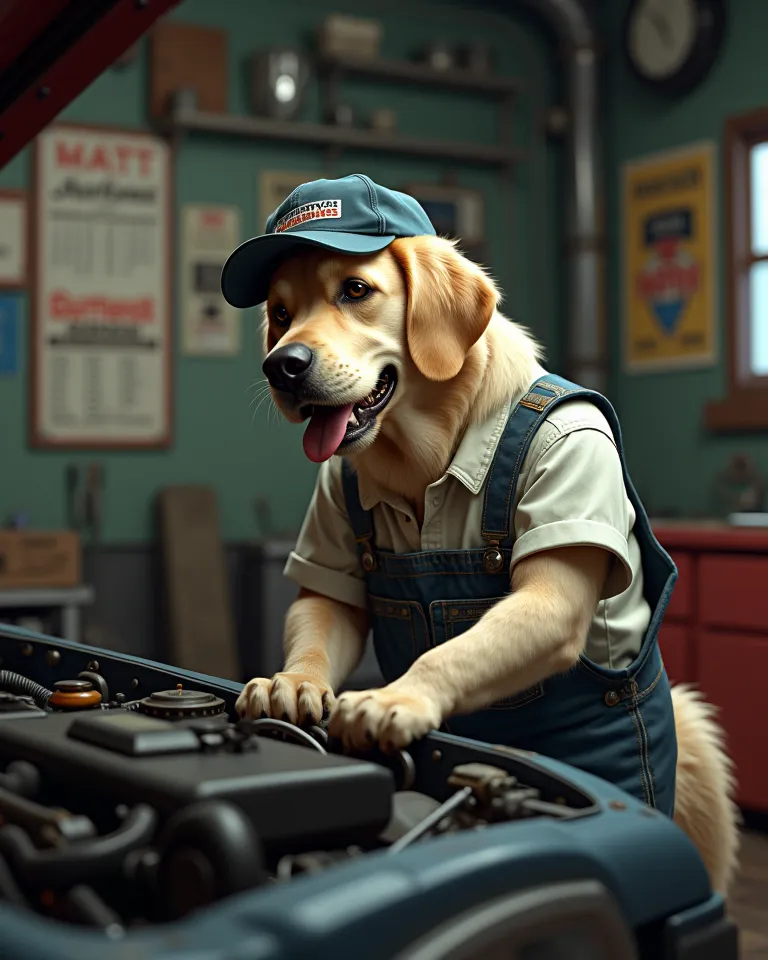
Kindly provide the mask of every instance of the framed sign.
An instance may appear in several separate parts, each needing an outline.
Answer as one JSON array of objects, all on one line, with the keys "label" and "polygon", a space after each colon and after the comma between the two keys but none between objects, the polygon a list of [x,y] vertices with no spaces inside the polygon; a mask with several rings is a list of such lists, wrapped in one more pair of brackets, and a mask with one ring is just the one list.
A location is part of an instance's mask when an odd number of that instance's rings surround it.
[{"label": "framed sign", "polygon": [[221,293],[221,272],[226,259],[240,243],[241,229],[241,213],[238,207],[188,204],[181,209],[181,310],[183,335],[182,350],[186,355],[229,356],[237,354],[240,348],[240,311],[229,305]]},{"label": "framed sign", "polygon": [[259,184],[259,203],[257,235],[263,232],[267,220],[270,215],[294,189],[302,184],[322,178],[322,174],[316,172],[284,171],[264,171],[260,173]]},{"label": "framed sign", "polygon": [[165,141],[144,132],[54,124],[39,135],[35,144],[32,225],[35,255],[32,300],[31,442],[36,446],[82,448],[161,448],[169,445],[171,437],[172,316],[171,311],[171,149]]},{"label": "framed sign", "polygon": [[717,302],[716,259],[715,146],[709,142],[631,162],[624,167],[623,200],[623,308],[624,364],[631,373],[709,366],[716,361],[715,329]]},{"label": "framed sign", "polygon": [[480,246],[485,240],[484,207],[482,194],[475,190],[460,187],[432,184],[408,184],[403,191],[416,199],[423,208],[439,235],[463,241],[470,247]]},{"label": "framed sign", "polygon": [[28,237],[27,232],[27,207],[26,192],[18,190],[0,190],[0,289],[19,289],[27,286]]},{"label": "framed sign", "polygon": [[402,191],[416,199],[423,208],[438,235],[459,241],[459,246],[463,253],[471,259],[480,260],[484,259],[486,252],[485,222],[484,202],[482,194],[476,190],[449,185],[429,184],[409,184]]}]

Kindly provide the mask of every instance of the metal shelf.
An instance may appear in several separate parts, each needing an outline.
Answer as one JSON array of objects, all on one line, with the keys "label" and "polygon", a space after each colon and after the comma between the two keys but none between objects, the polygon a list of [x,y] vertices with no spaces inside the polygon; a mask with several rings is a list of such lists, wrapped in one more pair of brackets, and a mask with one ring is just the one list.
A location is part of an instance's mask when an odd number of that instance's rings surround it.
[{"label": "metal shelf", "polygon": [[352,75],[400,83],[437,87],[449,90],[503,97],[509,97],[519,92],[523,87],[522,82],[508,77],[475,73],[464,69],[454,68],[439,70],[424,64],[374,58],[358,58],[346,56],[325,57],[318,61],[319,68],[325,72],[335,71]]},{"label": "metal shelf", "polygon": [[204,133],[235,136],[245,138],[309,144],[330,148],[349,149],[434,158],[494,167],[509,168],[523,159],[524,152],[517,148],[430,139],[423,139],[324,124],[275,120],[267,118],[207,113],[179,106],[173,110],[167,120],[161,122],[161,126],[171,137],[187,133]]},{"label": "metal shelf", "polygon": [[42,587],[36,588],[13,588],[0,590],[0,608],[79,606],[93,603],[95,595],[94,587],[87,585],[82,585],[77,587],[65,588]]}]

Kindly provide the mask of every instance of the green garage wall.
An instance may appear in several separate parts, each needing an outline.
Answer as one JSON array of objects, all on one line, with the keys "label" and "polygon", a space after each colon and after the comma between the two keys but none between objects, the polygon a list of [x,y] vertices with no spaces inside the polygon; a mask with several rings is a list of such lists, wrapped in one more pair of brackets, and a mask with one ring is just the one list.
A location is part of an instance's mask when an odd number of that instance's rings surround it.
[{"label": "green garage wall", "polygon": [[763,473],[768,473],[768,442],[764,436],[712,436],[705,431],[702,419],[705,402],[725,395],[726,377],[724,334],[731,320],[726,309],[723,266],[722,151],[718,156],[718,176],[721,187],[718,244],[720,265],[718,325],[721,344],[719,363],[708,370],[626,375],[620,368],[621,276],[621,244],[619,198],[621,166],[627,160],[702,140],[713,140],[722,148],[725,118],[768,103],[765,39],[768,34],[768,3],[734,0],[728,4],[730,23],[720,59],[705,82],[685,98],[665,99],[645,90],[631,75],[621,50],[622,22],[628,5],[627,0],[602,0],[602,23],[607,49],[605,96],[607,117],[606,144],[609,202],[609,315],[612,319],[614,382],[613,396],[620,410],[632,474],[650,511],[674,511],[684,516],[707,515],[715,509],[714,478],[736,451],[752,454]]},{"label": "green garage wall", "polygon": [[[11,510],[24,509],[35,527],[58,527],[66,523],[65,472],[68,463],[100,459],[106,468],[103,538],[109,543],[142,541],[152,536],[152,502],[159,486],[176,483],[207,483],[218,489],[224,538],[246,540],[258,532],[251,503],[257,495],[268,499],[276,529],[290,530],[300,524],[316,471],[303,455],[299,431],[266,419],[265,404],[253,422],[249,388],[261,373],[253,310],[244,317],[243,351],[236,359],[175,358],[175,442],[169,452],[100,454],[36,451],[28,448],[27,299],[21,296],[22,341],[19,376],[0,378],[0,523]],[[385,25],[384,54],[404,58],[437,33],[456,44],[472,38],[491,40],[497,51],[500,72],[525,79],[528,88],[520,100],[519,130],[531,151],[529,161],[516,172],[511,205],[502,178],[482,169],[454,167],[460,184],[481,189],[486,199],[491,266],[507,294],[507,312],[528,325],[547,344],[556,365],[560,310],[553,278],[557,252],[557,152],[545,144],[540,117],[554,95],[551,52],[547,39],[527,21],[519,23],[474,3],[401,2],[286,0],[278,4],[259,0],[187,0],[173,14],[175,19],[227,29],[230,47],[230,110],[248,112],[247,60],[251,50],[272,44],[311,43],[316,24],[330,11],[377,15]],[[323,155],[314,149],[210,137],[194,137],[182,143],[176,160],[176,202],[236,203],[242,207],[244,232],[257,233],[258,176],[260,169],[323,169]],[[439,138],[495,142],[495,109],[492,102],[378,84],[351,89],[349,99],[357,106],[388,105],[397,109],[401,131]],[[147,53],[144,43],[139,61],[127,69],[107,71],[64,112],[62,120],[133,127],[146,126]],[[408,181],[435,181],[449,168],[444,163],[347,153],[334,167],[335,176],[360,170],[394,187]],[[28,186],[30,156],[27,150],[0,173],[0,187]],[[312,90],[304,119],[317,119],[317,89]]]}]

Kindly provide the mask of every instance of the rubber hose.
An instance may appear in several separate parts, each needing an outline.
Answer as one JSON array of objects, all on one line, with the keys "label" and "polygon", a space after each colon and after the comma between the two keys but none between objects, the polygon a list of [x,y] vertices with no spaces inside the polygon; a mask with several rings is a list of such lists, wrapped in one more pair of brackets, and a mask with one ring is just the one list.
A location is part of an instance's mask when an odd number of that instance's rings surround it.
[{"label": "rubber hose", "polygon": [[9,670],[0,670],[0,690],[19,696],[27,696],[32,698],[38,707],[45,709],[52,694],[50,690],[22,675]]}]

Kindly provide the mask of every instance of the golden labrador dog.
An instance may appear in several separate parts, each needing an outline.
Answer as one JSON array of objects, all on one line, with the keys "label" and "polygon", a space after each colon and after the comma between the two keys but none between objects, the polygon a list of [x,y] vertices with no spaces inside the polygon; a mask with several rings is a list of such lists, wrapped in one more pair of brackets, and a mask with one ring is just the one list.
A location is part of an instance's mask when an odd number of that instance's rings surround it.
[{"label": "golden labrador dog", "polygon": [[[281,264],[272,275],[263,323],[267,355],[278,345],[300,344],[314,351],[313,381],[324,400],[309,410],[280,389],[272,393],[285,418],[297,425],[311,415],[303,443],[310,460],[323,461],[340,446],[361,478],[368,476],[412,505],[418,523],[423,521],[425,489],[444,474],[467,426],[504,407],[535,379],[540,351],[526,331],[498,312],[499,293],[485,272],[460,254],[452,242],[432,236],[398,238],[381,252],[367,256],[349,256],[308,247]],[[335,694],[360,661],[369,629],[368,613],[303,589],[287,615],[284,641],[285,667],[276,677],[251,679],[239,697],[238,710],[247,716],[275,716],[299,724],[318,721],[330,710],[330,732],[355,750],[375,742],[387,750],[402,748],[454,716],[473,713],[547,678],[569,671],[578,661],[609,570],[609,554],[600,548],[576,546],[535,553],[514,566],[511,592],[483,615],[481,625],[422,654],[400,678],[378,690]],[[726,892],[736,864],[738,835],[731,766],[712,710],[692,688],[675,686],[672,693],[678,741],[675,819],[698,847],[717,890]],[[370,429],[357,431],[358,416],[374,404],[380,409]]]}]

